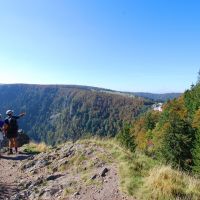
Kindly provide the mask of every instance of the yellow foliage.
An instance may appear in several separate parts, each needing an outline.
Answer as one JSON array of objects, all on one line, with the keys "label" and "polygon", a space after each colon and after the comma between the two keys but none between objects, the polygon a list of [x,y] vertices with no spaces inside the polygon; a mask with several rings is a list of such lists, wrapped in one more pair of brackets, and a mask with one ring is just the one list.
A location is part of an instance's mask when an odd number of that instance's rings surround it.
[{"label": "yellow foliage", "polygon": [[193,128],[199,128],[200,126],[200,107],[195,113],[192,124]]}]

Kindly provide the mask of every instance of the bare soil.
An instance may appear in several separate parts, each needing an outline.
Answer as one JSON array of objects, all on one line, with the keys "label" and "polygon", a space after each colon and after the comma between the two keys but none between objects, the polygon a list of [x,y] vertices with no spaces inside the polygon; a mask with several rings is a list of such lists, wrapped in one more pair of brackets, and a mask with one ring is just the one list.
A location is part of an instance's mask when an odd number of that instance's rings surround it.
[{"label": "bare soil", "polygon": [[18,183],[17,185],[18,180],[21,175],[21,174],[18,169],[22,160],[24,160],[28,158],[28,155],[24,154],[24,155],[17,154],[11,155],[2,154],[0,157],[0,199],[4,200],[9,199],[14,195],[18,193]]}]

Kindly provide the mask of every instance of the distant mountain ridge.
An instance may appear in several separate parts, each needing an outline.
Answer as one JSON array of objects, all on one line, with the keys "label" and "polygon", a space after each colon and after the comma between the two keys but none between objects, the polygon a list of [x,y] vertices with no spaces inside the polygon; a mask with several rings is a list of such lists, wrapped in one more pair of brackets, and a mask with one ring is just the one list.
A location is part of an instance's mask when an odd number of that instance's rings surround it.
[{"label": "distant mountain ridge", "polygon": [[105,92],[113,94],[123,95],[127,96],[132,97],[136,96],[149,99],[155,101],[164,101],[162,102],[169,100],[176,98],[177,98],[183,94],[184,93],[177,93],[173,92],[169,93],[158,93],[140,92],[132,92],[120,91],[104,88],[96,87],[92,86],[74,85],[55,84],[51,84],[47,85],[43,84],[6,84],[0,83],[0,86],[5,85],[9,86],[8,85],[12,86],[17,85],[35,86],[48,87],[46,86],[53,87],[57,87],[72,88],[88,90],[90,91]]},{"label": "distant mountain ridge", "polygon": [[0,113],[4,114],[7,109],[14,109],[16,114],[24,110],[27,114],[24,118],[20,119],[20,125],[31,138],[37,141],[44,141],[50,144],[60,143],[70,139],[74,140],[91,135],[108,136],[115,136],[121,129],[124,122],[130,122],[153,103],[150,101],[140,97],[115,94],[110,90],[106,90],[99,88],[84,86],[62,85],[38,85],[15,84],[0,85],[0,96],[1,100],[0,109]]},{"label": "distant mountain ridge", "polygon": [[152,105],[154,101],[145,99],[142,97],[138,97],[133,94],[95,87],[71,85],[43,85],[21,84],[2,84],[0,87],[0,96],[1,100],[0,109],[0,113],[4,114],[7,109],[14,109],[16,114],[24,110],[27,114],[24,118],[20,119],[21,126],[28,134],[31,138],[37,141],[44,141],[50,144],[60,143],[70,139],[74,140],[91,135],[108,136],[115,136],[120,130],[125,122],[130,122]]},{"label": "distant mountain ridge", "polygon": [[184,93],[169,93],[157,94],[153,93],[137,92],[133,92],[134,95],[139,96],[145,98],[151,99],[151,100],[164,102],[168,100],[173,100],[171,99],[177,98],[183,94]]}]

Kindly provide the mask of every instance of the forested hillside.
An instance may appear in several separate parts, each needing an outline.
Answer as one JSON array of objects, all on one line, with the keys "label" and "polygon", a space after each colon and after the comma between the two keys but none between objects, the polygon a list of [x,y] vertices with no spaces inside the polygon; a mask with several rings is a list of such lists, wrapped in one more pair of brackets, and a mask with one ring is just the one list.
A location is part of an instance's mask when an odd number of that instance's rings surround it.
[{"label": "forested hillside", "polygon": [[167,102],[163,107],[163,112],[154,111],[150,111],[146,113],[137,120],[131,130],[132,133],[135,137],[135,141],[138,149],[149,155],[159,158],[167,163],[173,164],[172,166],[191,171],[196,172],[200,172],[200,85],[198,82],[197,85],[191,87],[191,89],[186,91],[183,95],[176,99]]},{"label": "forested hillside", "polygon": [[0,96],[1,100],[0,111],[3,115],[7,109],[13,109],[17,115],[21,111],[28,113],[24,118],[19,120],[21,126],[28,134],[31,138],[37,141],[44,141],[50,144],[55,144],[70,139],[75,140],[81,137],[89,135],[110,136],[116,135],[122,127],[124,122],[130,122],[150,105],[153,103],[138,97],[131,97],[109,93],[109,89],[104,91],[98,88],[79,86],[66,86],[62,85],[54,86],[15,84],[13,85],[0,85]]}]

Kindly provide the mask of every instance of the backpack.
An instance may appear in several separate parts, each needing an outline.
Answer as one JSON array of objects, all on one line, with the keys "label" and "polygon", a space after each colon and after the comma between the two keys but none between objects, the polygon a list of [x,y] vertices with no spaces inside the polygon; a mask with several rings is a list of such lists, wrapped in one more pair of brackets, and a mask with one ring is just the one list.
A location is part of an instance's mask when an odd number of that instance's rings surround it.
[{"label": "backpack", "polygon": [[18,125],[17,121],[14,117],[10,117],[8,120],[9,124],[8,125],[8,131],[11,132],[17,132],[18,130]]}]

